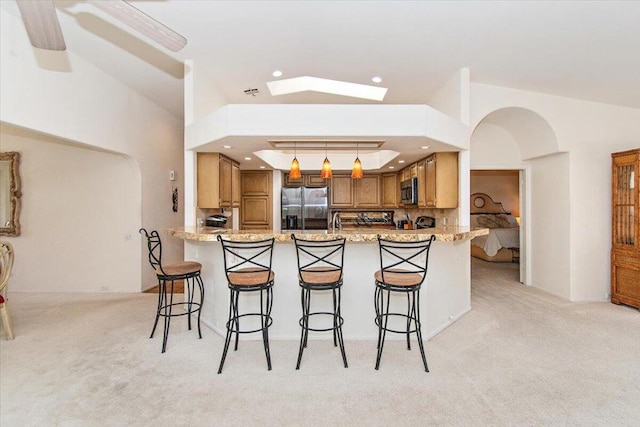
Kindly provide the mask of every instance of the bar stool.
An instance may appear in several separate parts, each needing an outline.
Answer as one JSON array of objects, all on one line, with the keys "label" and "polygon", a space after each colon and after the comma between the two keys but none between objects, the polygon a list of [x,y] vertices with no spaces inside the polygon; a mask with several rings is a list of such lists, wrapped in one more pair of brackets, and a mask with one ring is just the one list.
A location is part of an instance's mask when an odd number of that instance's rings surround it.
[{"label": "bar stool", "polygon": [[[269,346],[268,329],[272,322],[271,311],[273,303],[272,290],[274,284],[275,274],[271,269],[274,238],[256,241],[236,242],[227,240],[218,235],[218,239],[222,245],[226,277],[230,291],[229,316],[226,325],[227,330],[224,348],[218,371],[219,375],[222,371],[232,336],[235,332],[235,339],[234,352],[238,349],[239,334],[246,333],[261,332],[267,363],[268,370],[271,370],[271,362]],[[260,292],[260,312],[254,312],[239,314],[239,300],[241,293]],[[260,328],[240,330],[240,320],[244,317],[256,318],[260,320]]]},{"label": "bar stool", "polygon": [[[204,300],[204,288],[200,273],[202,266],[199,262],[186,261],[170,264],[162,264],[162,244],[158,233],[155,229],[149,233],[144,227],[138,231],[146,237],[149,254],[149,261],[156,274],[159,284],[156,316],[150,338],[153,338],[160,317],[164,317],[164,327],[162,353],[166,352],[166,347],[171,317],[187,316],[188,328],[191,331],[191,315],[197,312],[197,322],[199,339],[202,338],[200,323],[201,308]],[[187,301],[173,303],[174,289],[174,282],[181,279],[185,285]],[[177,306],[184,306],[186,311],[175,313],[172,309]],[[196,282],[199,289],[199,302],[194,301]],[[167,285],[170,281],[170,288],[169,295],[167,295]]]},{"label": "bar stool", "polygon": [[[429,372],[422,339],[420,313],[420,289],[427,273],[428,257],[431,244],[436,238],[432,235],[428,240],[420,241],[403,242],[384,239],[378,236],[381,269],[374,273],[376,289],[374,298],[376,315],[375,322],[378,328],[377,356],[375,370],[379,369],[385,338],[387,332],[406,334],[407,344],[407,349],[410,350],[410,333],[416,333],[425,371]],[[389,312],[391,292],[405,294],[407,298],[407,313]],[[407,319],[404,330],[396,329],[388,324],[390,317]]]},{"label": "bar stool", "polygon": [[[309,331],[333,331],[334,346],[340,346],[344,367],[348,367],[343,338],[342,327],[344,320],[341,314],[341,288],[343,284],[343,267],[345,238],[338,238],[320,241],[312,241],[297,238],[293,233],[291,236],[295,244],[298,264],[298,278],[301,291],[302,316],[299,321],[302,331],[296,369],[299,369],[304,349],[307,345]],[[331,291],[333,299],[333,308],[331,312],[321,311],[311,312],[311,291]],[[333,317],[331,326],[323,328],[309,327],[310,317],[322,315]]]}]

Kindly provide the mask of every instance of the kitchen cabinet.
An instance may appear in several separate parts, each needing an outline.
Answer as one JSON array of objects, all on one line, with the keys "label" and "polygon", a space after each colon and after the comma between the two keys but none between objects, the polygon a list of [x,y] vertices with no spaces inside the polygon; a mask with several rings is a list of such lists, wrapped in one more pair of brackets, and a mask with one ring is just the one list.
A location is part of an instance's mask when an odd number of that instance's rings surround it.
[{"label": "kitchen cabinet", "polygon": [[353,180],[355,184],[355,202],[354,207],[359,208],[377,208],[381,206],[380,191],[380,175],[366,175],[362,178]]},{"label": "kitchen cabinet", "polygon": [[385,173],[381,175],[381,203],[382,207],[386,207],[393,208],[398,207],[399,203],[399,181],[397,173]]},{"label": "kitchen cabinet", "polygon": [[352,179],[350,175],[334,175],[331,180],[331,207],[336,208],[381,208],[380,174],[365,175],[362,179]]},{"label": "kitchen cabinet", "polygon": [[241,205],[240,210],[241,214],[240,223],[240,228],[244,230],[270,230],[273,228],[272,219],[272,172],[268,171],[241,171],[240,177],[241,185]]},{"label": "kitchen cabinet", "polygon": [[197,207],[202,209],[231,207],[233,200],[233,167],[239,167],[239,165],[231,159],[219,153],[197,153],[197,175],[196,179],[197,193]]},{"label": "kitchen cabinet", "polygon": [[417,197],[418,203],[418,208],[427,207],[426,196],[426,167],[427,162],[425,158],[417,163],[417,189],[418,193]]},{"label": "kitchen cabinet", "polygon": [[350,175],[334,175],[331,179],[331,188],[330,192],[331,200],[331,207],[336,207],[349,208],[354,207],[354,193],[352,183],[352,179]]},{"label": "kitchen cabinet", "polygon": [[324,187],[329,185],[328,181],[320,176],[320,174],[302,174],[300,178],[296,179],[290,179],[289,173],[285,173],[284,176],[283,185],[293,187],[297,186],[318,187]]},{"label": "kitchen cabinet", "polygon": [[425,188],[426,192],[425,197],[426,207],[433,208],[456,208],[458,205],[458,152],[439,152],[431,155],[425,159]]},{"label": "kitchen cabinet", "polygon": [[611,261],[611,301],[616,304],[624,304],[640,308],[640,175],[640,149],[612,154],[612,238]]},{"label": "kitchen cabinet", "polygon": [[232,186],[231,184],[232,192],[232,198],[231,207],[240,207],[241,203],[240,175],[240,169],[238,164],[234,163],[232,165],[232,173],[231,178]]}]

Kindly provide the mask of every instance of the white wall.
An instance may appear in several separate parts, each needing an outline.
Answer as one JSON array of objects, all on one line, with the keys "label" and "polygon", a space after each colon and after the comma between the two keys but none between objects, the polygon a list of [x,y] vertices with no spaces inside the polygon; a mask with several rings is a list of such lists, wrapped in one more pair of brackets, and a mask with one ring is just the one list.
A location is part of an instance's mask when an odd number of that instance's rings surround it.
[{"label": "white wall", "polygon": [[130,185],[137,172],[126,158],[121,155],[74,146],[23,130],[2,125],[0,134],[2,149],[6,151],[19,151],[21,155],[20,171],[23,193],[20,219],[22,232],[20,236],[8,238],[14,246],[16,255],[11,282],[11,291],[90,292],[128,292],[140,289],[140,263],[131,262],[139,257],[138,235],[125,240],[125,233],[131,233],[127,224],[137,221],[138,209],[132,209],[139,197]]},{"label": "white wall", "polygon": [[[557,281],[568,280],[559,285],[560,292],[554,292],[575,301],[590,300],[604,300],[608,294],[610,283],[610,202],[611,198],[610,163],[610,153],[640,146],[640,110],[525,91],[471,83],[471,129],[490,113],[507,107],[518,107],[530,110],[539,115],[551,128],[557,141],[557,151],[570,153],[561,160],[541,158],[531,162],[532,177],[540,177],[543,171],[556,181],[549,196],[536,187],[546,181],[533,178],[531,207],[532,211],[532,239],[546,238],[547,232],[536,229],[536,225],[545,226],[536,217],[544,218],[551,206],[539,205],[547,196],[564,207],[565,197],[570,207],[567,229],[561,228],[557,230],[560,234],[552,236],[569,252],[569,275],[557,275]],[[550,262],[554,252],[546,254],[535,252],[533,269],[534,281],[553,277],[551,269],[558,262]],[[499,151],[495,146],[492,150],[497,162],[509,163],[501,158]],[[472,152],[473,158],[487,158],[485,154]],[[504,155],[513,155],[513,149]],[[538,155],[554,153],[537,152]],[[546,284],[541,282],[540,287],[545,288]]]},{"label": "white wall", "polygon": [[[531,200],[532,214],[529,220],[534,234],[531,239],[532,279],[534,286],[566,299],[572,299],[570,287],[571,249],[569,233],[570,223],[572,217],[569,194],[570,190],[569,154],[557,154],[536,159],[532,161]],[[590,263],[585,260],[584,264]]]},{"label": "white wall", "polygon": [[[183,165],[183,121],[171,114],[71,52],[46,52],[30,47],[22,21],[0,9],[0,122],[47,135],[124,155],[133,171],[128,185],[136,192],[135,202],[121,207],[130,211],[136,217],[127,223],[125,228],[139,246],[136,255],[126,260],[129,264],[125,271],[142,271],[142,280],[140,275],[132,279],[138,284],[126,290],[133,292],[149,286],[155,281],[142,251],[146,251],[137,232],[140,225],[161,230],[182,224],[183,198],[180,194],[180,208],[178,214],[171,211],[171,184],[168,170],[175,170],[178,180],[174,183],[182,193]],[[164,238],[167,259],[182,259],[183,249],[182,240]],[[38,247],[23,247],[22,257],[38,260]],[[93,234],[95,229],[87,227],[82,230],[56,229],[59,234],[82,232]],[[90,262],[91,254],[87,253],[83,259],[64,260],[69,263]],[[114,245],[106,250],[119,251],[119,245]],[[50,288],[50,284],[40,284],[42,290]],[[118,166],[114,166],[114,174],[119,173]]]}]

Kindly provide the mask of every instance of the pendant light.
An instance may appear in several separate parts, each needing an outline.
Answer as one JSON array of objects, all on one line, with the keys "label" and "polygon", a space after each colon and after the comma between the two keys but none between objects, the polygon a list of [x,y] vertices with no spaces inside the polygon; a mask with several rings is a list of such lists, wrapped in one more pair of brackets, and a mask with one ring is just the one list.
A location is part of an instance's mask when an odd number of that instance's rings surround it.
[{"label": "pendant light", "polygon": [[325,142],[325,158],[323,162],[321,173],[321,178],[325,179],[330,178],[332,177],[332,173],[330,161],[328,160],[327,151],[327,145]]},{"label": "pendant light", "polygon": [[301,172],[299,162],[297,159],[296,145],[294,142],[294,158],[291,163],[289,175],[290,180],[291,179],[300,179],[301,177]]},{"label": "pendant light", "polygon": [[352,179],[359,179],[363,178],[363,171],[361,162],[359,158],[358,147],[358,143],[357,145],[357,149],[356,158],[353,165],[351,175]]}]

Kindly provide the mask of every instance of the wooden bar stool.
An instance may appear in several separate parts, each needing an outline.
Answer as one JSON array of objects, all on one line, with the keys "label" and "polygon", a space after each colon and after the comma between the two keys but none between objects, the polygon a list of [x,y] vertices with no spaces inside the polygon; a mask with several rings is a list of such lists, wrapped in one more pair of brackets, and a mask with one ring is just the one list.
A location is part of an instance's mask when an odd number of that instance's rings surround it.
[{"label": "wooden bar stool", "polygon": [[[197,313],[198,338],[202,338],[200,323],[201,308],[204,300],[204,288],[200,273],[202,266],[199,262],[185,261],[172,264],[162,264],[162,246],[160,237],[156,229],[148,233],[146,229],[142,228],[138,231],[146,236],[149,253],[149,261],[156,274],[159,284],[157,309],[154,323],[150,338],[153,338],[160,317],[164,317],[164,327],[162,353],[166,352],[166,347],[171,317],[187,316],[188,328],[191,331],[191,315]],[[174,283],[181,280],[184,284],[187,298],[185,302],[173,302],[174,290]],[[199,301],[194,301],[196,283],[199,289]],[[182,306],[186,309],[181,312],[173,312],[173,307]],[[167,294],[167,283],[170,283],[170,290]]]},{"label": "wooden bar stool", "polygon": [[[341,314],[341,290],[343,283],[343,269],[345,238],[338,238],[320,241],[315,241],[300,239],[293,234],[291,236],[295,244],[297,257],[299,285],[301,289],[302,316],[299,322],[302,329],[296,369],[299,369],[304,349],[307,345],[309,331],[333,331],[334,346],[340,346],[344,367],[348,367],[342,331],[344,320]],[[332,291],[333,305],[331,312],[319,311],[311,312],[311,291]],[[331,316],[332,320],[331,326],[322,328],[309,326],[310,317],[323,316]]]},{"label": "wooden bar stool", "polygon": [[[406,334],[407,344],[407,349],[410,350],[410,333],[416,333],[425,371],[429,372],[422,339],[420,313],[420,290],[425,278],[427,271],[429,250],[436,237],[432,235],[428,240],[404,242],[384,239],[378,236],[381,269],[374,273],[376,290],[374,299],[376,316],[375,321],[378,328],[377,356],[375,370],[379,369],[385,338],[387,332]],[[389,312],[392,292],[406,294],[407,298],[407,313]],[[404,318],[406,322],[402,321],[403,331],[389,325],[389,318]]]},{"label": "wooden bar stool", "polygon": [[[274,238],[256,241],[236,242],[224,239],[218,234],[218,239],[221,243],[223,251],[225,271],[230,291],[229,316],[226,325],[227,330],[223,352],[219,367],[218,374],[222,372],[232,335],[235,334],[234,352],[238,349],[239,334],[246,333],[261,332],[263,341],[268,370],[272,368],[270,355],[268,329],[272,322],[271,311],[273,303],[272,290],[274,284],[275,274],[272,270],[272,259]],[[260,299],[260,311],[240,314],[239,309],[240,294],[259,291]],[[252,318],[260,320],[260,326],[256,328],[240,329],[240,318]]]}]

